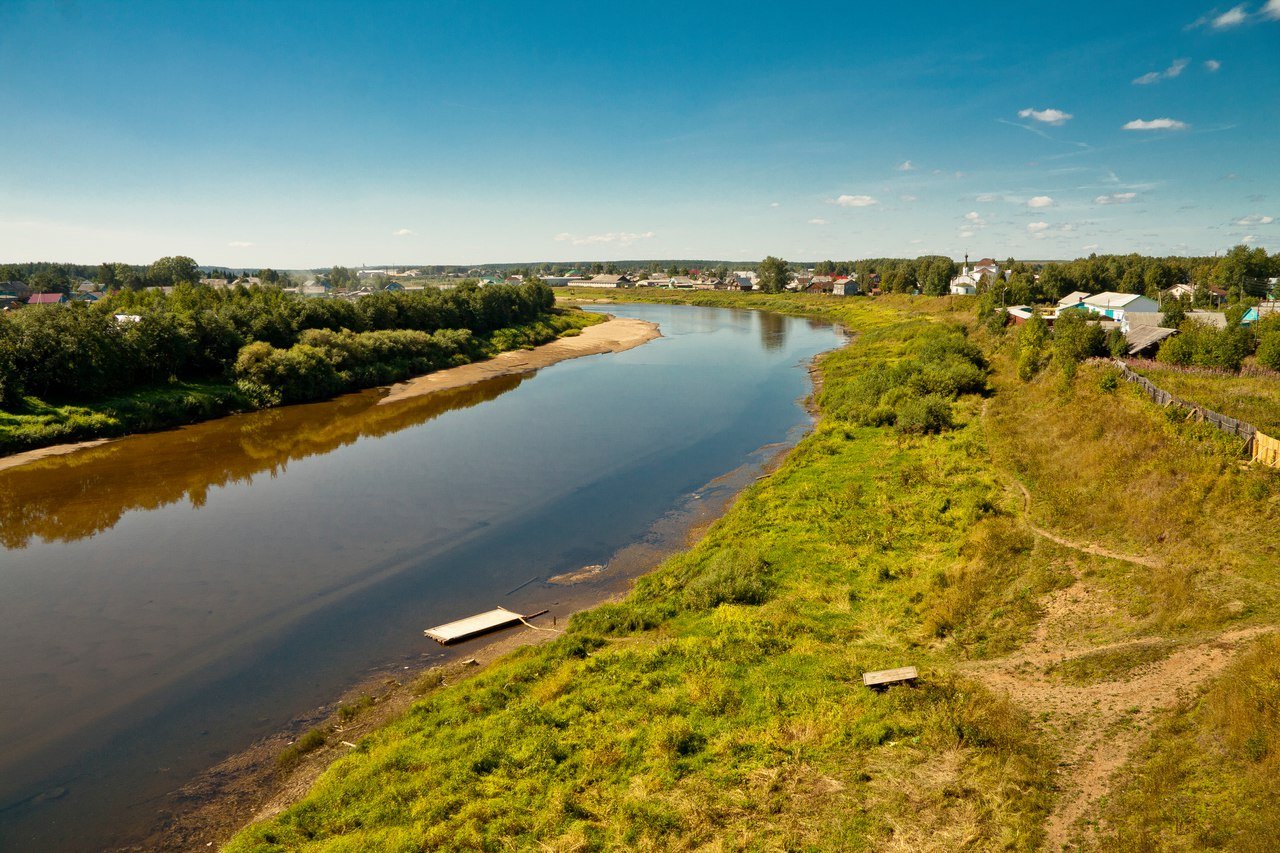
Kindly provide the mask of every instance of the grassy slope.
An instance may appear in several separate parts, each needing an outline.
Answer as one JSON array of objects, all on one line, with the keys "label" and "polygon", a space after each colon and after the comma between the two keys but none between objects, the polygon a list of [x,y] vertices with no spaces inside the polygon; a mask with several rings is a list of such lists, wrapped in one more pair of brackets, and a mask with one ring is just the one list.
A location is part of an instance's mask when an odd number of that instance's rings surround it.
[{"label": "grassy slope", "polygon": [[1280,436],[1280,375],[1241,375],[1167,368],[1152,363],[1143,365],[1139,371],[1165,390],[1183,399],[1249,423],[1271,436]]},{"label": "grassy slope", "polygon": [[[252,409],[252,405],[230,382],[184,381],[140,389],[125,395],[82,404],[54,404],[29,396],[20,410],[11,412],[0,409],[0,455],[57,444],[167,428],[223,416],[234,412]],[[598,314],[571,312],[520,326],[495,331],[481,342],[483,351],[488,357],[505,350],[531,347],[604,320]]]},{"label": "grassy slope", "polygon": [[[962,428],[943,437],[905,440],[885,430],[824,421],[774,476],[749,490],[698,546],[644,579],[628,601],[579,617],[565,638],[517,653],[470,681],[442,688],[331,768],[302,804],[238,837],[230,850],[361,849],[588,847],[659,849],[790,847],[857,850],[893,841],[911,849],[953,849],[965,843],[1012,849],[1034,848],[1048,806],[1052,760],[1035,741],[1026,716],[952,671],[955,657],[987,643],[1007,644],[1031,615],[1025,608],[970,621],[965,609],[986,597],[990,581],[1024,567],[1028,544],[1000,510],[1001,494],[984,461],[975,398],[960,404]],[[864,332],[852,346],[824,360],[826,393],[911,346],[921,323],[900,324],[893,311],[866,304],[841,308],[842,319]],[[860,686],[861,670],[916,662],[926,674],[923,687],[876,694]],[[969,646],[934,642],[948,629],[970,634]]]},{"label": "grassy slope", "polygon": [[[1051,665],[1049,673],[1070,683],[1126,681],[1167,656],[1201,650],[1195,661],[1208,664],[1222,650],[1231,668],[1208,680],[1194,667],[1172,668],[1159,700],[1133,734],[1137,750],[1111,781],[1110,789],[1072,834],[1088,848],[1137,850],[1264,849],[1280,835],[1280,802],[1273,786],[1280,757],[1280,681],[1274,635],[1249,638],[1280,623],[1280,471],[1239,464],[1239,442],[1202,425],[1185,423],[1180,413],[1160,410],[1127,383],[1106,391],[1108,367],[1084,367],[1068,394],[1057,376],[1047,374],[1024,386],[998,368],[991,408],[992,445],[998,459],[1030,486],[1034,498],[1031,515],[1040,523],[1148,559],[1156,568],[1101,559],[1084,568],[1073,591],[1091,605],[1068,628],[1095,644],[1118,646]],[[1217,639],[1244,632],[1244,652]],[[1123,721],[1112,719],[1108,738],[1122,734]]]},{"label": "grassy slope", "polygon": [[[1249,678],[1219,677],[1200,693],[1207,669],[1157,669],[1233,647],[1218,639],[1223,631],[1277,624],[1280,614],[1276,529],[1280,476],[1269,470],[1242,470],[1222,435],[1169,417],[1127,385],[1104,391],[1103,368],[1085,367],[1068,393],[1054,374],[1023,385],[997,357],[990,401],[966,398],[957,405],[959,429],[939,437],[914,440],[825,418],[774,476],[750,489],[701,544],[643,580],[629,599],[576,620],[569,635],[545,647],[523,650],[471,680],[442,688],[331,768],[304,802],[237,837],[229,849],[611,848],[820,849],[1034,849],[1061,818],[1079,843],[1101,849],[1190,849],[1280,833],[1269,787],[1280,745],[1273,649],[1262,645],[1239,665]],[[696,293],[675,300],[818,314],[862,332],[852,346],[823,360],[824,400],[835,400],[852,377],[908,350],[926,324],[905,313],[947,314],[956,306],[944,300],[867,300]],[[922,666],[924,686],[874,695],[859,687],[858,672],[907,662]],[[1083,552],[1034,534],[1024,521],[1014,476],[1030,488],[1030,521],[1070,538],[1141,556],[1150,566]],[[1062,817],[1063,804],[1088,783],[1088,758],[1120,760],[1120,774],[1095,780],[1112,793]],[[1055,774],[1056,756],[1074,750],[1072,767]],[[1157,689],[1124,692],[1154,672]],[[671,296],[639,292],[625,298],[666,302]]]}]

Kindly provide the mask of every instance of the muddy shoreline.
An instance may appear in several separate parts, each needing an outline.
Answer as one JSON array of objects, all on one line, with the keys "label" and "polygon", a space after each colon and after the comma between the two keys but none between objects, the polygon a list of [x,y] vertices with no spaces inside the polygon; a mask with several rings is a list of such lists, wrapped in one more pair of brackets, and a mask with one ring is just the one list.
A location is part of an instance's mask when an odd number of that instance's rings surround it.
[{"label": "muddy shoreline", "polygon": [[[813,430],[814,417],[801,432],[782,443],[761,447],[746,464],[711,481],[654,524],[646,535],[620,549],[602,566],[591,566],[540,581],[550,594],[559,595],[555,615],[531,620],[532,626],[444,648],[430,647],[415,664],[396,660],[368,673],[333,702],[300,714],[286,727],[233,754],[164,798],[151,831],[111,848],[117,853],[141,853],[152,850],[217,849],[247,825],[272,817],[304,797],[317,778],[364,736],[406,712],[411,705],[434,690],[455,684],[483,672],[487,665],[518,648],[550,641],[562,634],[572,614],[624,598],[636,578],[658,567],[666,558],[697,544],[749,486],[778,469],[799,440]],[[327,731],[326,744],[286,770],[278,767],[277,756],[305,732],[315,727]],[[342,709],[364,705],[354,717],[346,717]],[[812,396],[805,397],[806,408],[812,411]]]}]

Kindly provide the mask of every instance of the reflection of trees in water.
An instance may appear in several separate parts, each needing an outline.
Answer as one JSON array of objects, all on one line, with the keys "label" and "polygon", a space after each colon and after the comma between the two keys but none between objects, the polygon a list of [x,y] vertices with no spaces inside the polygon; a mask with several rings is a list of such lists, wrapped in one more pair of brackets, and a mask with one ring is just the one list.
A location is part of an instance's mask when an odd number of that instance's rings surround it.
[{"label": "reflection of trees in water", "polygon": [[0,546],[12,550],[26,547],[34,535],[46,541],[76,541],[114,527],[125,512],[136,509],[152,510],[185,499],[197,507],[205,505],[210,489],[253,479],[253,475],[268,471],[273,478],[286,470],[290,461],[330,452],[362,438],[383,436],[427,422],[447,412],[472,407],[516,388],[528,376],[509,376],[378,406],[378,392],[355,393],[329,402],[286,407],[226,418],[172,431],[139,436],[0,472]]},{"label": "reflection of trees in water", "polygon": [[761,343],[766,350],[780,350],[785,344],[787,333],[787,326],[788,318],[781,315],[768,312],[758,312]]}]

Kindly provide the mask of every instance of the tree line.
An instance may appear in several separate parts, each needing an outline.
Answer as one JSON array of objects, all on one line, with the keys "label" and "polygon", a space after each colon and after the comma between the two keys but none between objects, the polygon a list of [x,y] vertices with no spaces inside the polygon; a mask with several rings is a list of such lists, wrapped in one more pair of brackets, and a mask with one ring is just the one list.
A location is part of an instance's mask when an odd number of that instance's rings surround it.
[{"label": "tree line", "polygon": [[[304,299],[271,287],[217,289],[180,283],[172,292],[121,290],[97,302],[32,307],[0,316],[0,406],[20,406],[25,395],[61,402],[89,401],[124,393],[141,386],[175,380],[244,381],[261,405],[273,400],[269,377],[305,384],[307,370],[327,374],[331,368],[336,379],[320,381],[315,387],[346,387],[372,369],[358,362],[383,360],[407,368],[435,369],[464,355],[468,360],[477,355],[478,337],[506,327],[535,321],[554,307],[554,292],[542,283],[480,287],[468,283],[449,290],[430,288],[411,293],[376,293],[355,301]],[[279,400],[301,399],[301,393],[276,390]],[[314,359],[318,351],[326,361],[324,367]],[[300,345],[308,348],[283,357]]]}]

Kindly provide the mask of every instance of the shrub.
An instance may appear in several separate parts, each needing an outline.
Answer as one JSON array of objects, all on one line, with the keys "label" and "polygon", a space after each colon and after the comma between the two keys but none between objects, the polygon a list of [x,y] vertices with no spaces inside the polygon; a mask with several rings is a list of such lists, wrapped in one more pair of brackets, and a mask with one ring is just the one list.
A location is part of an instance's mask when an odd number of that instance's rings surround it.
[{"label": "shrub", "polygon": [[277,757],[277,767],[283,771],[294,766],[307,754],[323,747],[328,739],[326,734],[321,728],[314,728],[307,731],[294,742],[285,748]]},{"label": "shrub", "polygon": [[716,552],[704,569],[689,582],[685,588],[683,597],[685,606],[689,609],[709,609],[722,604],[738,604],[757,605],[765,603],[770,596],[772,589],[769,572],[769,564],[758,554],[738,549],[723,549]]},{"label": "shrub", "polygon": [[911,434],[924,434],[939,433],[953,426],[952,410],[950,400],[938,395],[930,394],[919,397],[909,397],[902,400],[895,409],[895,426],[900,433]]},{"label": "shrub", "polygon": [[1269,334],[1262,338],[1257,350],[1257,358],[1260,364],[1272,370],[1280,371],[1280,330]]}]

